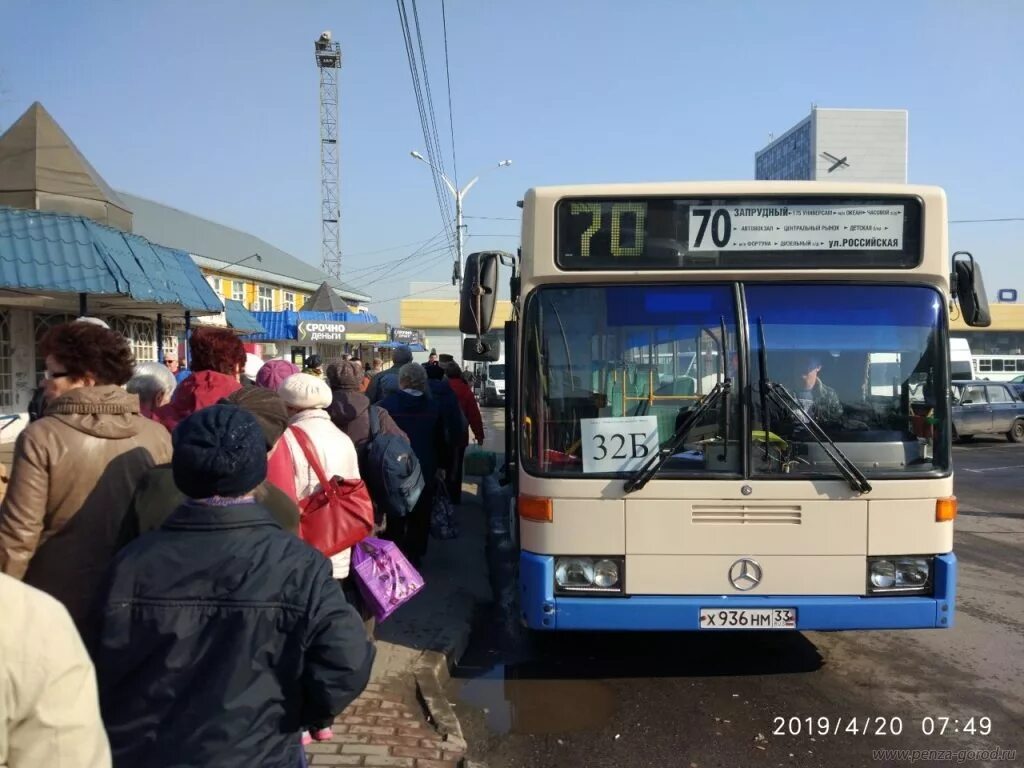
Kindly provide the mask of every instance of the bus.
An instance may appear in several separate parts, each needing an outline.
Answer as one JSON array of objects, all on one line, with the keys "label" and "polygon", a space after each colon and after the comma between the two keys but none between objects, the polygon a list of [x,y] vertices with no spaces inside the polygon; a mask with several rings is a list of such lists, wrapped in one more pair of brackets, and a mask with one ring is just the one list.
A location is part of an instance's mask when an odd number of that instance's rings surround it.
[{"label": "bus", "polygon": [[1003,381],[1004,382],[1017,381],[1020,376],[1024,375],[1024,355],[1012,355],[987,354],[972,356],[973,379],[978,380]]},{"label": "bus", "polygon": [[512,485],[521,620],[532,630],[837,630],[951,627],[957,568],[952,542],[956,510],[951,462],[949,319],[955,301],[969,326],[990,324],[981,272],[968,252],[947,255],[946,199],[939,187],[811,182],[690,182],[545,187],[528,190],[523,201],[520,253],[481,252],[467,258],[460,319],[467,359],[489,359],[483,336],[491,327],[500,270],[511,265],[512,320],[505,325],[507,482]]},{"label": "bus", "polygon": [[977,378],[974,374],[973,361],[968,339],[954,337],[950,339],[950,372],[952,380],[971,380]]}]

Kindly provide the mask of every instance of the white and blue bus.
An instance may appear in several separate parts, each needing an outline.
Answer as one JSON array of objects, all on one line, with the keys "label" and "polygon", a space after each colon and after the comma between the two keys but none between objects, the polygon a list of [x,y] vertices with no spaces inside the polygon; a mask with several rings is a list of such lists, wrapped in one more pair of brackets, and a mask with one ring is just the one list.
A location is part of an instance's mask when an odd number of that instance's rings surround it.
[{"label": "white and blue bus", "polygon": [[[532,189],[524,196],[521,250],[512,279],[513,320],[506,328],[508,467],[517,516],[522,621],[535,630],[650,630],[943,628],[953,624],[957,564],[952,542],[956,511],[951,463],[949,317],[954,298],[969,325],[987,325],[988,308],[974,258],[948,254],[944,192],[934,187],[786,182],[740,182],[570,186]],[[486,252],[469,257],[463,291],[462,330],[478,338],[488,330],[500,255]],[[469,339],[465,355],[486,358],[486,344]]]}]

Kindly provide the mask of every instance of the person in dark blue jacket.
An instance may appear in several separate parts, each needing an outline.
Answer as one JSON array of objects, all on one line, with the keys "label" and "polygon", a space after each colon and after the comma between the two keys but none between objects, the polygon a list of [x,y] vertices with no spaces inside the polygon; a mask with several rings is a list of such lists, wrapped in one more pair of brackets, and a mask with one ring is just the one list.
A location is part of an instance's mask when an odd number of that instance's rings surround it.
[{"label": "person in dark blue jacket", "polygon": [[425,483],[424,491],[412,513],[403,518],[389,516],[385,536],[395,542],[414,566],[419,567],[427,548],[430,524],[430,515],[437,486],[436,479],[438,472],[447,466],[443,463],[447,453],[444,425],[439,401],[430,395],[427,375],[423,366],[417,363],[408,363],[401,368],[398,375],[400,389],[386,396],[379,404],[389,413],[396,424],[407,436],[420,464]]},{"label": "person in dark blue jacket", "polygon": [[451,386],[445,379],[445,370],[441,364],[436,362],[423,365],[427,375],[430,394],[438,401],[445,434],[446,448],[446,456],[440,466],[446,470],[450,467],[454,454],[454,448],[468,427],[468,421],[463,413],[457,397]]},{"label": "person in dark blue jacket", "polygon": [[314,723],[329,722],[365,689],[375,653],[360,620],[333,579],[331,564],[322,554],[282,528],[254,498],[253,491],[266,478],[267,454],[263,435],[255,416],[233,405],[214,405],[196,412],[174,430],[173,477],[187,500],[159,528],[129,544],[115,559],[100,610],[100,630],[93,644],[103,717],[117,768],[167,768],[174,765],[294,768],[301,761],[300,730]]}]

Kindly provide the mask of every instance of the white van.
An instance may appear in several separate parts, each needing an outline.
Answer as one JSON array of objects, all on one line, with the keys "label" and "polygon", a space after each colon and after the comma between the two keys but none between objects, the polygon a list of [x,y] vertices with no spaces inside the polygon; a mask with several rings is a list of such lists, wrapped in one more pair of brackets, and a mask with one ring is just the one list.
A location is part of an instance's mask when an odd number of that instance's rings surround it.
[{"label": "white van", "polygon": [[972,368],[972,357],[968,340],[961,338],[950,338],[950,370],[951,380],[970,380],[975,379]]},{"label": "white van", "polygon": [[503,355],[497,362],[475,363],[475,389],[480,402],[485,406],[494,406],[503,405],[505,401],[505,363]]}]

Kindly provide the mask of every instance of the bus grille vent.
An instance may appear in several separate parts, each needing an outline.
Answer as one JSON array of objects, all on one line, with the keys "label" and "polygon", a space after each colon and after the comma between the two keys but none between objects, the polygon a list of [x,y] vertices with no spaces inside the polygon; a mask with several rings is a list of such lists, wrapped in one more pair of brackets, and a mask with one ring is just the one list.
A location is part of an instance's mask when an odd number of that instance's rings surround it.
[{"label": "bus grille vent", "polygon": [[691,521],[695,524],[710,524],[727,525],[732,524],[755,525],[776,525],[785,524],[800,525],[802,521],[801,506],[781,505],[764,506],[742,505],[693,505]]}]

